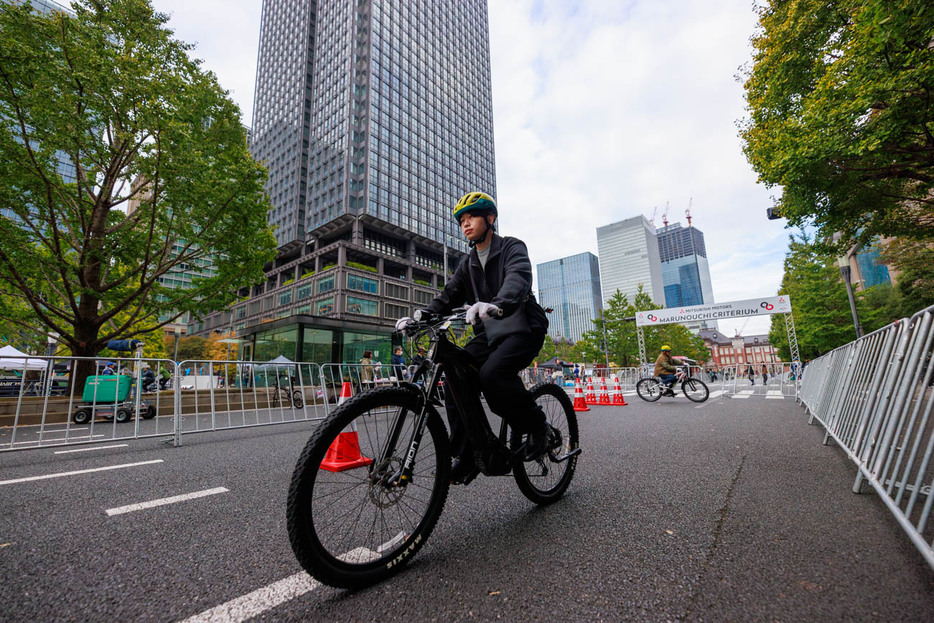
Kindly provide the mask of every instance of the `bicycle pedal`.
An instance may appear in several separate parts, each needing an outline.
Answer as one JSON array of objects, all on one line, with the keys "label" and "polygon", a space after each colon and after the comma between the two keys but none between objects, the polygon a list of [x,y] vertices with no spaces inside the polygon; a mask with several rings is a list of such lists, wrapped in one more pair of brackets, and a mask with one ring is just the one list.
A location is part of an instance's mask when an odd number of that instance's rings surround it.
[{"label": "bicycle pedal", "polygon": [[463,475],[456,478],[452,478],[450,481],[450,484],[455,485],[463,485],[465,486],[471,483],[481,472],[480,467],[474,467],[472,470]]}]

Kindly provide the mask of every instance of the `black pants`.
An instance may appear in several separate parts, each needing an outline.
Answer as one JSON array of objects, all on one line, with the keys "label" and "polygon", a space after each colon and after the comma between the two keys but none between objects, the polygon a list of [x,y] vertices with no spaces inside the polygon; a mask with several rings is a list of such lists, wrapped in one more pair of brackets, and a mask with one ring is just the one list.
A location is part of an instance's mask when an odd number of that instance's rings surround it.
[{"label": "black pants", "polygon": [[[522,433],[529,432],[535,424],[535,418],[541,416],[536,412],[537,405],[519,377],[518,373],[528,367],[540,351],[544,342],[544,332],[507,337],[494,348],[490,347],[484,335],[476,337],[464,347],[479,366],[479,382],[488,405],[493,412],[507,421],[511,428]],[[465,456],[472,452],[466,432],[450,393],[446,393],[445,406],[451,434],[451,451],[453,457]]]}]

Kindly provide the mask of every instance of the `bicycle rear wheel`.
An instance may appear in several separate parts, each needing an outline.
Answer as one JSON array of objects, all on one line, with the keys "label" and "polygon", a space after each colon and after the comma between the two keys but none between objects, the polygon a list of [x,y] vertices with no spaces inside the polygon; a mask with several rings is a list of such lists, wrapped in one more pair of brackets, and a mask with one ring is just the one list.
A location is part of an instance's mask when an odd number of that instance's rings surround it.
[{"label": "bicycle rear wheel", "polygon": [[382,580],[396,572],[420,549],[436,524],[445,502],[449,486],[450,454],[446,429],[436,412],[431,412],[417,452],[411,480],[400,483],[399,475],[415,431],[419,398],[417,391],[403,387],[390,387],[368,391],[341,405],[321,425],[307,443],[297,463],[290,486],[287,507],[288,531],[294,553],[305,570],[323,583],[340,588],[359,588]]},{"label": "bicycle rear wheel", "polygon": [[636,386],[637,393],[641,399],[650,402],[654,402],[660,399],[663,389],[661,383],[655,378],[646,378],[639,380]]},{"label": "bicycle rear wheel", "polygon": [[544,411],[548,422],[552,429],[552,436],[547,453],[539,459],[518,463],[512,473],[520,490],[530,501],[540,505],[550,504],[560,499],[569,486],[575,472],[578,454],[570,454],[579,447],[578,425],[573,406],[566,392],[553,383],[545,382],[537,385],[530,390],[534,398]]},{"label": "bicycle rear wheel", "polygon": [[706,401],[709,396],[709,390],[705,383],[704,383],[698,379],[692,377],[687,379],[682,383],[681,388],[685,395],[690,401],[698,403]]}]

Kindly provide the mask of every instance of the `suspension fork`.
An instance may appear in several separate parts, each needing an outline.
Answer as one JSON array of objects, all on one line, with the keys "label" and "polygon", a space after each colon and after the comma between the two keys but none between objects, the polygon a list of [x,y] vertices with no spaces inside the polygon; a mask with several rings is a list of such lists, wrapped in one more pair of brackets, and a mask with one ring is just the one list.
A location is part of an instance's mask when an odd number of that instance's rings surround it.
[{"label": "suspension fork", "polygon": [[[440,366],[435,366],[430,377],[429,387],[421,391],[419,412],[416,416],[411,437],[408,444],[408,448],[401,471],[392,478],[392,484],[397,486],[406,484],[411,481],[414,468],[414,461],[425,431],[430,413],[431,396],[438,391],[437,387],[442,371]],[[388,458],[398,444],[405,418],[405,412],[403,408],[397,415],[382,453],[383,457]]]}]

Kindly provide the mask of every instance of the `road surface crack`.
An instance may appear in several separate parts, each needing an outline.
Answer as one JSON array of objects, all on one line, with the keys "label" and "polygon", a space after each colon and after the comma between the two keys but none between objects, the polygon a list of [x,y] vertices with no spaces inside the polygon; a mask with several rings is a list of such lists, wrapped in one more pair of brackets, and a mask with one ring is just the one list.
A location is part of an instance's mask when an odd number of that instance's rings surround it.
[{"label": "road surface crack", "polygon": [[700,584],[706,573],[721,542],[723,530],[737,484],[741,476],[747,455],[742,455],[740,463],[731,481],[713,533],[714,539],[707,551],[698,576],[698,582],[694,584],[694,589],[688,601],[687,609],[683,618],[689,618],[695,611],[697,598],[700,591]]}]

